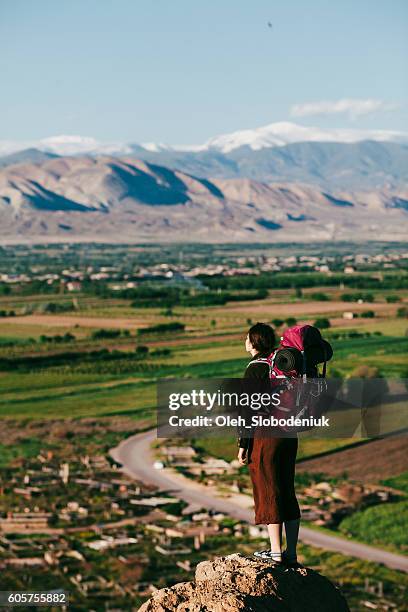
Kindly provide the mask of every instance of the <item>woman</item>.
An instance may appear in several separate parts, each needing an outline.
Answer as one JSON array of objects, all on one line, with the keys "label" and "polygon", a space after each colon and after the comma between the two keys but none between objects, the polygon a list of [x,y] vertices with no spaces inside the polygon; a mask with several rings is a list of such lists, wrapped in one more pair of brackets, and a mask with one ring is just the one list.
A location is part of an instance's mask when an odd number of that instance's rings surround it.
[{"label": "woman", "polygon": [[[253,439],[239,438],[238,460],[242,465],[248,463],[252,483],[255,506],[255,524],[266,524],[270,540],[270,548],[254,553],[257,557],[279,564],[295,567],[297,563],[296,552],[300,519],[300,512],[294,488],[295,465],[298,443],[297,437],[269,437],[259,428],[254,431]],[[249,329],[244,348],[253,356],[246,369],[244,377],[258,379],[270,387],[269,366],[265,361],[257,361],[270,355],[275,346],[275,337],[273,329],[265,323],[257,323]],[[282,527],[284,523],[286,538],[286,550],[282,553]]]}]

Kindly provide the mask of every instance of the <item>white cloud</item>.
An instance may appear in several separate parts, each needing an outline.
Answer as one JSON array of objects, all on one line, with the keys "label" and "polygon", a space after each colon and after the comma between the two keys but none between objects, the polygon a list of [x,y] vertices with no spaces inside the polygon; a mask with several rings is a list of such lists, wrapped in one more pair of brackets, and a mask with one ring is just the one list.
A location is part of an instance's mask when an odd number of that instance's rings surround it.
[{"label": "white cloud", "polygon": [[292,105],[290,112],[293,117],[303,117],[317,115],[323,115],[346,114],[353,120],[361,116],[367,115],[381,111],[389,111],[398,108],[398,104],[376,99],[349,99],[346,98],[335,101],[321,101]]}]

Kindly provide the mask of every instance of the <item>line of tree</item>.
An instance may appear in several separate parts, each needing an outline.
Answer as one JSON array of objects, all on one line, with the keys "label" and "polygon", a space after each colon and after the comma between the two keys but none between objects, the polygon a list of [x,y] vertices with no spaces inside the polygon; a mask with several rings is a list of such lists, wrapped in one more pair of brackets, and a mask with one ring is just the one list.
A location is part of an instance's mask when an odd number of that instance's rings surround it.
[{"label": "line of tree", "polygon": [[273,273],[265,272],[258,275],[246,275],[228,276],[216,275],[212,276],[200,275],[200,280],[211,289],[231,290],[248,289],[282,289],[299,287],[304,288],[323,286],[338,286],[343,285],[348,288],[365,289],[399,289],[408,288],[408,275],[404,272],[383,274],[381,278],[377,276],[361,274],[352,275],[339,273],[331,275],[313,272]]},{"label": "line of tree", "polygon": [[[106,362],[123,361],[137,361],[145,359],[149,351],[147,347],[143,347],[139,345],[134,351],[123,351],[102,349],[90,351],[73,351],[65,352],[49,355],[27,355],[11,357],[6,357],[0,358],[0,370],[4,371],[17,370],[27,371],[65,365],[69,366],[81,363]],[[170,354],[170,350],[166,351],[158,349],[150,354],[153,356],[164,356]]]},{"label": "line of tree", "polygon": [[55,344],[63,343],[68,342],[66,343],[72,342],[76,340],[76,337],[72,334],[68,332],[63,335],[57,335],[49,336],[44,334],[40,336],[40,342],[43,343],[57,343]]},{"label": "line of tree", "polygon": [[223,291],[205,291],[193,292],[172,288],[156,289],[143,288],[139,289],[132,289],[121,292],[119,297],[125,297],[133,299],[131,306],[137,308],[156,307],[169,308],[176,306],[189,307],[212,306],[223,305],[228,302],[258,300],[265,299],[269,292],[265,289],[251,290],[234,293]]},{"label": "line of tree", "polygon": [[176,322],[164,323],[159,324],[152,326],[138,329],[138,335],[143,335],[173,332],[181,332],[185,330],[185,324],[175,321]]},{"label": "line of tree", "polygon": [[343,340],[357,338],[364,338],[362,337],[368,338],[372,336],[381,336],[383,335],[381,331],[372,331],[374,332],[366,331],[362,332],[355,330],[349,330],[351,331],[337,332],[331,332],[328,338],[331,340]]},{"label": "line of tree", "polygon": [[373,294],[369,293],[363,293],[360,292],[356,293],[346,293],[341,295],[341,300],[345,302],[357,302],[360,300],[364,302],[370,303],[374,302],[374,298]]},{"label": "line of tree", "polygon": [[91,332],[91,338],[95,340],[104,339],[113,339],[123,337],[130,337],[130,330],[110,329],[99,329]]}]

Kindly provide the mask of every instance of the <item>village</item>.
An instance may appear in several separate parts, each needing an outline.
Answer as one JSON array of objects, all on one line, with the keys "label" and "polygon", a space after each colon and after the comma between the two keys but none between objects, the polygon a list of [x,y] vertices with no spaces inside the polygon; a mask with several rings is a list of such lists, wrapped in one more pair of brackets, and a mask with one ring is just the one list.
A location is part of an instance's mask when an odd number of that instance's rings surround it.
[{"label": "village", "polygon": [[19,468],[3,472],[0,487],[0,547],[1,589],[25,589],[29,584],[31,589],[38,581],[44,589],[44,571],[51,588],[63,588],[70,592],[70,601],[76,603],[76,609],[89,609],[103,601],[104,609],[110,602],[117,608],[140,602],[156,589],[189,576],[198,561],[211,550],[218,551],[227,537],[236,536],[249,542],[258,532],[241,523],[232,521],[222,514],[205,510],[197,506],[189,506],[173,495],[171,491],[158,491],[136,482],[124,475],[113,461],[103,456],[68,457],[62,462],[54,456],[52,451],[45,451]]},{"label": "village", "polygon": [[[99,266],[86,264],[66,267],[55,264],[56,271],[45,273],[42,265],[35,262],[23,271],[0,270],[0,282],[8,284],[29,283],[34,281],[45,282],[50,285],[57,283],[64,283],[67,292],[77,292],[83,290],[83,282],[112,282],[112,289],[118,291],[123,289],[136,287],[138,282],[145,280],[164,280],[190,283],[195,279],[200,285],[199,276],[222,276],[257,275],[265,272],[304,271],[313,271],[330,275],[334,273],[353,274],[359,271],[374,269],[392,270],[399,267],[408,257],[408,252],[396,251],[397,252],[365,253],[354,253],[342,255],[317,255],[313,254],[297,255],[268,255],[262,254],[232,255],[220,257],[218,261],[204,262],[198,264],[193,258],[190,262],[181,252],[176,260],[170,256],[167,263],[163,257],[160,262],[141,265],[136,262],[131,266],[127,260],[121,264]],[[5,256],[7,250],[4,246]]]},{"label": "village", "polygon": [[[344,518],[359,510],[378,504],[399,500],[399,493],[391,488],[372,484],[352,482],[346,477],[333,479],[310,478],[300,475],[297,496],[302,508],[302,519],[319,527],[335,529]],[[165,443],[157,447],[157,462],[155,466],[159,469],[168,468],[188,478],[195,478],[202,484],[217,491],[217,494],[226,497],[247,495],[249,500],[252,492],[250,480],[246,468],[242,468],[237,460],[229,462],[206,455],[190,446],[169,445]]]},{"label": "village", "polygon": [[[104,609],[128,609],[150,596],[156,589],[191,577],[196,564],[209,555],[225,554],[231,547],[231,539],[239,538],[239,549],[248,554],[265,535],[262,527],[230,519],[224,514],[182,502],[173,491],[158,490],[130,479],[108,455],[67,456],[62,459],[49,450],[44,450],[18,467],[3,471],[0,486],[0,588],[23,590],[41,583],[43,590],[45,574],[50,587],[67,590],[76,609],[100,609],[102,601]],[[395,492],[388,488],[341,481],[337,482],[320,480],[300,487],[298,495],[304,520],[319,526],[334,528],[345,516],[370,505],[395,500]],[[249,480],[235,460],[230,462],[204,455],[190,445],[178,446],[165,441],[157,446],[156,469],[169,469],[216,489],[219,495],[228,497],[249,495]]]}]

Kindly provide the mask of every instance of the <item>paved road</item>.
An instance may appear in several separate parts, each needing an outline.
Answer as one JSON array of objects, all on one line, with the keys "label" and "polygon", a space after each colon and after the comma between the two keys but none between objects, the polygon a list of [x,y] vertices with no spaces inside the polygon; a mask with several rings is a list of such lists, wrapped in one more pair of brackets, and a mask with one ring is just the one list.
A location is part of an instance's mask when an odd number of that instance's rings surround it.
[{"label": "paved road", "polygon": [[[204,486],[200,487],[195,483],[184,482],[174,479],[167,473],[157,470],[153,466],[154,459],[150,446],[156,435],[156,431],[152,430],[131,437],[120,443],[118,447],[111,450],[111,455],[118,463],[122,464],[125,472],[143,482],[153,484],[162,489],[169,490],[185,501],[191,503],[227,514],[234,518],[249,522],[253,522],[253,514],[252,510],[244,508],[228,500],[215,497],[208,493]],[[301,541],[314,546],[386,565],[391,568],[408,572],[408,558],[401,555],[392,553],[381,549],[329,535],[306,527],[301,527],[299,536]]]}]

